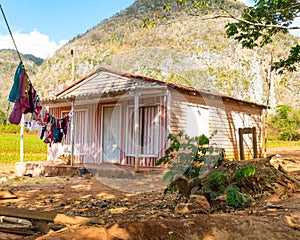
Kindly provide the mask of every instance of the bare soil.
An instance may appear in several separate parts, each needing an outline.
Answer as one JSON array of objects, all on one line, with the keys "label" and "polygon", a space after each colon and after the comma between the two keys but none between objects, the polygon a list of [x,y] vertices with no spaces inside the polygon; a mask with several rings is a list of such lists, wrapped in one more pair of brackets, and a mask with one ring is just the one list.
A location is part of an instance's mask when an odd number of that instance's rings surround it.
[{"label": "bare soil", "polygon": [[[209,240],[244,239],[262,240],[283,239],[300,239],[300,189],[295,188],[285,191],[279,190],[254,203],[246,209],[236,210],[228,208],[227,212],[215,211],[213,213],[201,214],[192,213],[183,215],[175,214],[174,209],[176,205],[176,196],[168,195],[163,200],[165,183],[154,180],[156,185],[151,187],[151,182],[138,178],[138,183],[133,180],[107,180],[94,177],[89,178],[77,177],[68,178],[64,177],[42,177],[38,178],[22,177],[16,177],[13,172],[2,171],[2,179],[0,176],[0,188],[12,191],[19,199],[2,200],[0,205],[42,211],[54,211],[61,213],[92,218],[93,222],[86,226],[68,226],[59,231],[51,231],[47,234],[39,234],[27,237],[4,233],[0,233],[0,239],[37,239],[41,240],[98,239],[197,239]],[[281,164],[295,179],[300,180],[300,147],[296,148],[273,148],[269,150],[269,154],[280,154],[282,158],[275,158],[271,161],[276,165]],[[163,173],[159,173],[150,177],[160,178]]]}]

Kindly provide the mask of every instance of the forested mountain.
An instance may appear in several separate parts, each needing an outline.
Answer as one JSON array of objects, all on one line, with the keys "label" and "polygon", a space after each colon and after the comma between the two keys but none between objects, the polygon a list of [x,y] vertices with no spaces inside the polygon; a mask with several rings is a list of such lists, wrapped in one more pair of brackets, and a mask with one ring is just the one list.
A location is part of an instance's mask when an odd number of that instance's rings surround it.
[{"label": "forested mountain", "polygon": [[[166,0],[138,0],[133,4],[123,11],[97,25],[83,34],[75,37],[56,52],[54,56],[44,61],[40,68],[36,65],[31,76],[37,89],[45,96],[50,96],[71,83],[72,79],[72,60],[70,52],[74,50],[76,80],[101,67],[106,67],[185,85],[218,92],[258,103],[265,103],[266,97],[266,73],[272,53],[274,60],[278,60],[288,52],[289,46],[295,43],[299,43],[299,39],[290,35],[281,35],[277,37],[273,44],[261,49],[250,50],[241,48],[241,45],[232,39],[226,38],[225,33],[225,26],[229,19],[213,18],[217,12],[208,12],[203,9],[203,17],[199,17],[177,12],[173,12],[168,20],[162,21],[150,28],[141,28],[144,19],[150,18],[155,14],[163,14],[162,3]],[[272,103],[284,103],[296,107],[300,106],[300,93],[299,72],[282,75],[273,74],[276,98],[272,97]],[[245,6],[235,1],[226,0],[223,7],[237,14]]]}]

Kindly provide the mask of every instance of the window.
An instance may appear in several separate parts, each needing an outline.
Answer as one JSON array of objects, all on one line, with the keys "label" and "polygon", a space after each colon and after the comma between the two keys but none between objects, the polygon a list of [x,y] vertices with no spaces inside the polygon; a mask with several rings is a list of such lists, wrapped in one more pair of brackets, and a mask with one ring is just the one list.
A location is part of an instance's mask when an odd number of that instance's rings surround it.
[{"label": "window", "polygon": [[[158,153],[158,147],[159,121],[158,106],[144,106],[139,108],[139,127],[138,132],[139,156],[150,157],[157,157]],[[134,156],[135,151],[134,136],[134,107],[128,107],[127,123],[126,146],[126,156]]]},{"label": "window", "polygon": [[193,137],[195,136],[199,136],[202,134],[209,136],[209,110],[201,107],[188,105],[186,109],[186,116],[187,120],[186,125],[186,132],[189,136]]}]

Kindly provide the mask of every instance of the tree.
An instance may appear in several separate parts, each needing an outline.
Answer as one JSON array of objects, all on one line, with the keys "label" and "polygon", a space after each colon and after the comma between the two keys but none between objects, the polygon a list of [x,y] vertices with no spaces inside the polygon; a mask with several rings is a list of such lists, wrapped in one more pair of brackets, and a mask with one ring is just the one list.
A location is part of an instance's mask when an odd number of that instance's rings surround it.
[{"label": "tree", "polygon": [[[254,6],[242,8],[242,13],[236,11],[231,2],[222,0],[165,0],[162,8],[164,13],[161,17],[163,19],[169,16],[174,16],[174,12],[184,12],[190,15],[198,17],[208,13],[214,13],[214,15],[209,18],[229,18],[235,21],[230,23],[225,26],[227,36],[235,39],[241,43],[243,47],[247,48],[262,47],[272,42],[274,36],[280,33],[286,34],[290,30],[300,29],[300,26],[292,26],[294,20],[300,16],[300,1],[296,0],[254,0]],[[291,47],[290,52],[287,57],[274,62],[273,69],[277,69],[279,73],[286,71],[295,71],[297,68],[297,64],[300,60],[300,45],[297,44]],[[145,19],[142,26],[153,26],[153,20]],[[156,13],[155,18],[161,18]]]},{"label": "tree", "polygon": [[[252,48],[257,47],[261,47],[272,42],[272,37],[280,33],[288,33],[288,30],[296,29],[300,29],[299,26],[292,26],[294,20],[299,17],[300,9],[300,2],[297,0],[255,0],[254,6],[245,8],[242,13],[241,18],[237,18],[230,14],[233,19],[237,20],[237,22],[226,24],[227,31],[226,29],[227,36],[232,37],[240,42],[243,47]],[[290,53],[286,58],[274,63],[274,68],[279,69],[280,73],[284,70],[295,71],[297,63],[300,61],[300,45],[297,44],[291,48]]]},{"label": "tree", "polygon": [[300,139],[299,129],[300,125],[300,118],[299,111],[293,110],[291,106],[283,105],[279,105],[278,107],[277,105],[276,113],[270,117],[270,124],[269,122],[271,133],[271,137],[277,138],[280,140],[291,141],[295,141]]}]

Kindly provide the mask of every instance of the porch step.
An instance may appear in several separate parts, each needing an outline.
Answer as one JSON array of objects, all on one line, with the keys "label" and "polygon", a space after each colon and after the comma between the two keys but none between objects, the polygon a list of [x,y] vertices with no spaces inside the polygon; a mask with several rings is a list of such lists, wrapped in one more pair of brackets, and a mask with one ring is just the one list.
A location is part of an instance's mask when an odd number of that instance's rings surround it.
[{"label": "porch step", "polygon": [[79,168],[81,168],[84,166],[78,166],[62,165],[56,164],[52,162],[48,162],[44,161],[46,162],[17,162],[15,165],[15,172],[17,176],[30,176],[34,177],[45,176],[49,177],[56,176],[64,176],[68,177],[79,176]]},{"label": "porch step", "polygon": [[134,179],[135,177],[135,173],[131,171],[127,170],[124,169],[117,165],[111,164],[101,163],[103,164],[85,164],[85,168],[89,170],[89,171],[93,176],[102,178],[103,177],[108,178],[127,179]]},{"label": "porch step", "polygon": [[77,176],[81,176],[86,173],[90,172],[93,176],[102,178],[103,177],[107,178],[126,179],[135,179],[135,173],[130,170],[126,170],[117,165],[109,164],[84,164],[71,166],[69,165],[64,165],[56,164],[52,162],[18,162],[15,166],[15,171],[17,176],[30,176],[34,177],[43,176],[66,176],[70,177]]}]

